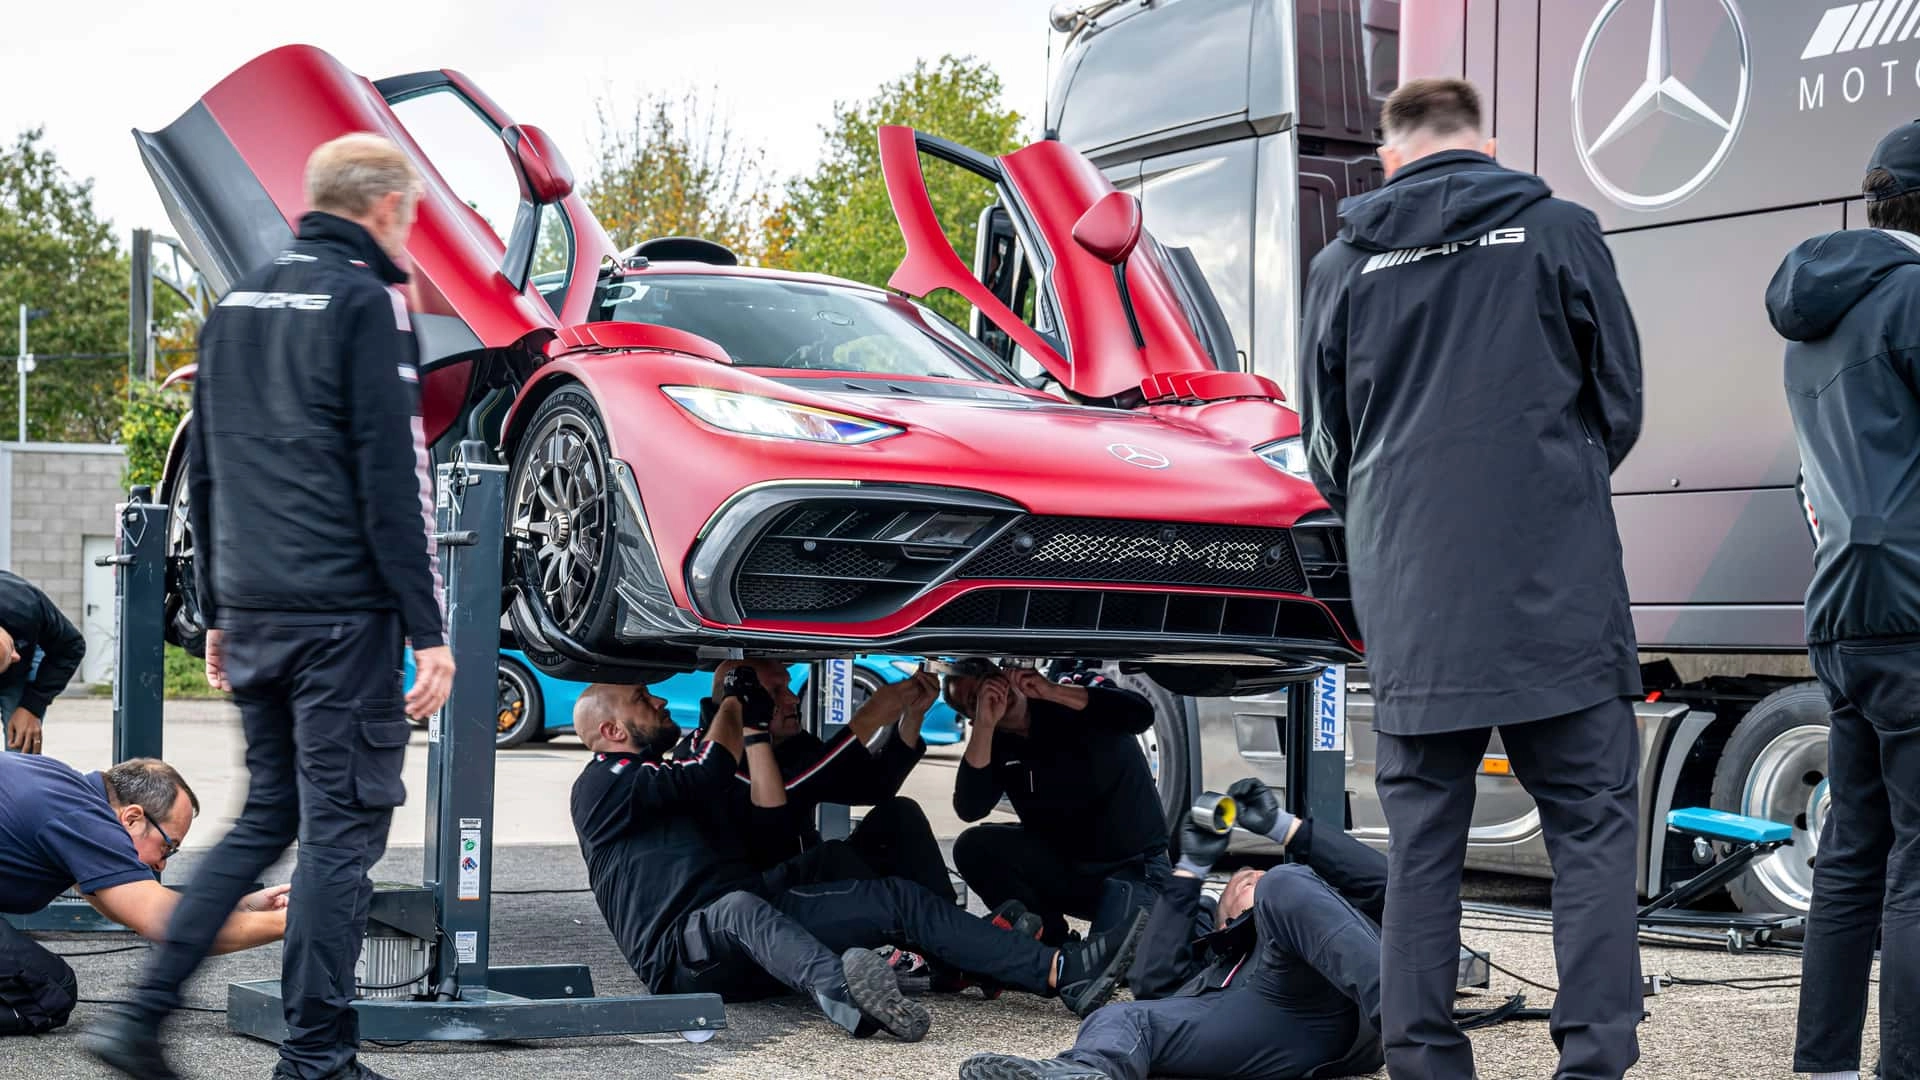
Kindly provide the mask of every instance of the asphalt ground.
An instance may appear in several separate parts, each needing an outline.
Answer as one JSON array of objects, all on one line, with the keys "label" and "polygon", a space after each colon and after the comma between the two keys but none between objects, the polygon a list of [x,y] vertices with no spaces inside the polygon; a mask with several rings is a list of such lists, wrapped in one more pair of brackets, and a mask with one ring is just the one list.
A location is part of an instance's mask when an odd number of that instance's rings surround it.
[{"label": "asphalt ground", "polygon": [[[668,1035],[496,1044],[426,1044],[363,1048],[364,1061],[395,1080],[456,1074],[465,1079],[578,1077],[899,1078],[952,1077],[967,1054],[986,1050],[1046,1056],[1070,1044],[1078,1021],[1055,1002],[1011,993],[992,1003],[971,996],[929,998],[934,1029],[922,1044],[850,1039],[799,997],[731,1006],[725,1032],[699,1046]],[[589,963],[601,994],[637,993],[639,989],[592,902],[585,889],[585,869],[571,840],[537,839],[565,827],[565,785],[578,769],[578,749],[559,742],[522,762],[503,759],[502,800],[526,820],[503,820],[494,868],[493,959],[496,964]],[[1673,1080],[1765,1080],[1789,1077],[1799,958],[1791,953],[1746,954],[1646,946],[1641,952],[1644,971],[1695,980],[1762,980],[1737,986],[1680,984],[1648,1000],[1636,1075]],[[0,1039],[0,1076],[61,1078],[106,1077],[79,1049],[77,1033],[102,1010],[95,1001],[127,995],[146,950],[129,934],[43,935],[50,948],[71,954],[134,946],[128,951],[71,957],[85,998],[67,1029],[41,1037]],[[1463,1007],[1488,1007],[1523,992],[1530,1007],[1550,1007],[1554,994],[1519,981],[1558,985],[1545,926],[1469,913],[1464,939],[1509,972],[1495,971],[1490,991],[1462,996]],[[222,752],[214,731],[231,723],[218,704],[175,709],[183,737],[170,742],[208,807],[207,816],[169,872],[169,879],[191,880],[192,862],[220,830],[220,807],[238,806],[237,773],[197,759]],[[180,1013],[165,1031],[175,1062],[190,1077],[267,1077],[276,1058],[272,1046],[229,1033],[223,1014]],[[1472,1032],[1481,1077],[1492,1080],[1551,1077],[1555,1055],[1545,1022],[1514,1022]],[[272,946],[211,960],[188,993],[190,1003],[215,1010],[224,1005],[227,982],[274,977],[280,948]],[[48,749],[92,768],[106,759],[93,731],[104,715],[90,702],[59,704],[48,732]],[[1549,902],[1546,882],[1473,874],[1468,897],[1539,909]],[[420,850],[397,823],[394,846],[374,875],[379,880],[418,881]],[[933,811],[946,804],[952,765],[935,758],[915,774],[909,790]],[[1873,1061],[1878,1012],[1869,1009],[1866,1060]],[[286,880],[290,861],[266,875],[270,881]],[[425,790],[409,781],[416,813]]]}]

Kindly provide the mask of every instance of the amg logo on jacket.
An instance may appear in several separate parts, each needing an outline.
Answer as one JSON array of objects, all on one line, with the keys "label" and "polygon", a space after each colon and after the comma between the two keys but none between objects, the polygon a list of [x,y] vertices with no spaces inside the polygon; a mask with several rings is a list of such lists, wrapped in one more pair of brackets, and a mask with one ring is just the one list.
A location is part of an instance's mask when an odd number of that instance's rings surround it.
[{"label": "amg logo on jacket", "polygon": [[332,297],[328,294],[306,293],[232,291],[220,300],[219,306],[246,306],[261,309],[284,308],[309,311],[317,311],[326,309]]},{"label": "amg logo on jacket", "polygon": [[1431,256],[1452,255],[1471,248],[1510,244],[1526,243],[1526,227],[1507,227],[1493,230],[1478,239],[1448,243],[1432,246],[1379,253],[1368,259],[1360,273],[1365,274],[1378,270],[1413,264]]}]

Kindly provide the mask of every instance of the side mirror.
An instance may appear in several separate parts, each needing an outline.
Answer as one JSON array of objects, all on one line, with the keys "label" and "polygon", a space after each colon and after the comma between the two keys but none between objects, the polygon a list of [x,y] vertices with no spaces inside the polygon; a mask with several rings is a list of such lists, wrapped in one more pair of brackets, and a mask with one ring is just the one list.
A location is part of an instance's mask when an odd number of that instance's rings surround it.
[{"label": "side mirror", "polygon": [[1126,192],[1114,191],[1101,198],[1080,217],[1072,229],[1073,240],[1101,260],[1117,267],[1126,262],[1142,235],[1141,207],[1138,199]]},{"label": "side mirror", "polygon": [[513,125],[504,129],[501,134],[507,143],[520,175],[522,197],[539,205],[555,203],[570,195],[574,187],[574,176],[558,148],[544,131],[532,125]]}]

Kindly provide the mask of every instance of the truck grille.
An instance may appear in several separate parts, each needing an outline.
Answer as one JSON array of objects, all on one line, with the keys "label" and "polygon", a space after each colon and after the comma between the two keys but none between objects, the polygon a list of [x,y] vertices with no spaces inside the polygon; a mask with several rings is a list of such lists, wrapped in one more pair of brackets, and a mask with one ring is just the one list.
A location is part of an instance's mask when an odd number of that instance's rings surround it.
[{"label": "truck grille", "polygon": [[1238,588],[1299,594],[1306,590],[1306,579],[1287,529],[1176,523],[1160,523],[1096,518],[1036,516],[1020,520],[960,565],[960,577]]}]

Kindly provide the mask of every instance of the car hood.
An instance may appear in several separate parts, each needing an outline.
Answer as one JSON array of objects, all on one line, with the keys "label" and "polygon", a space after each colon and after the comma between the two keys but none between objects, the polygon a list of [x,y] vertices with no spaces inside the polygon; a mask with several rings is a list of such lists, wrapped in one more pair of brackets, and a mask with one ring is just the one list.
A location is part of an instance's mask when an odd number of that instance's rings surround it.
[{"label": "car hood", "polygon": [[1254,453],[1255,445],[1298,433],[1298,420],[1290,410],[1266,402],[1243,402],[1234,423],[1224,423],[1192,409],[1119,410],[1048,402],[1000,403],[827,391],[817,394],[854,413],[905,426],[918,440],[942,443],[933,449],[958,472],[997,479],[995,490],[1040,512],[1283,526],[1325,504],[1310,484],[1282,473]]}]

